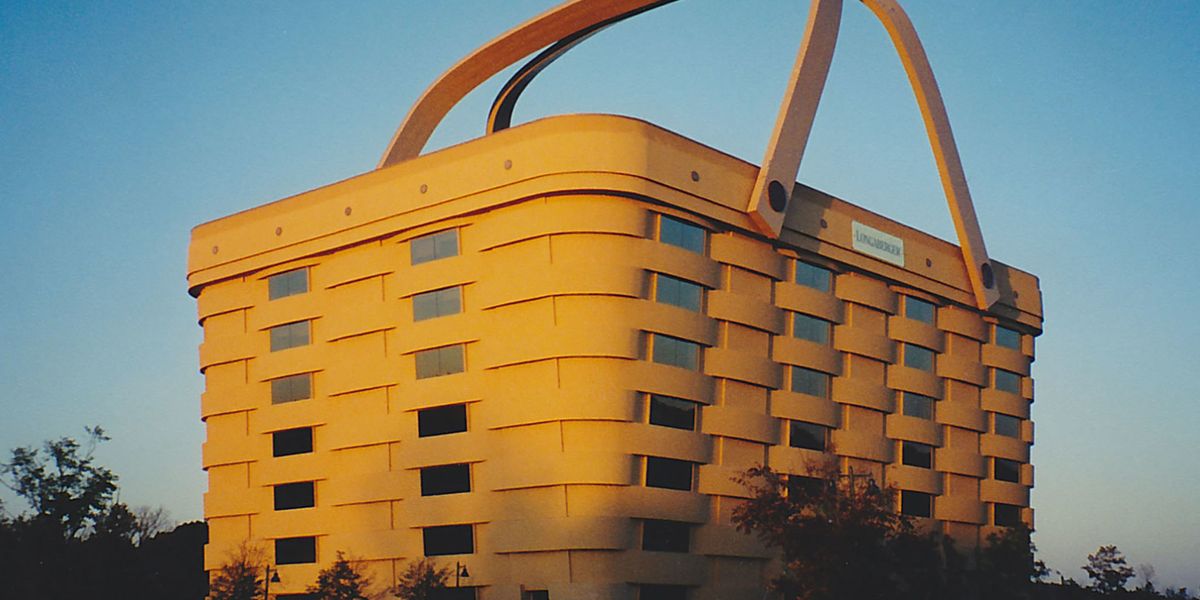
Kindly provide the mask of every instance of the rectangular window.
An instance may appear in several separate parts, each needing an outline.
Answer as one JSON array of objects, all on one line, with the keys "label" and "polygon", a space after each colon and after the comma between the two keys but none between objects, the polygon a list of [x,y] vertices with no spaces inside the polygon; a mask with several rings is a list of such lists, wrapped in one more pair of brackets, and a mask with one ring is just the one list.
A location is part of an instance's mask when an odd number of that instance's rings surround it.
[{"label": "rectangular window", "polygon": [[272,404],[279,404],[312,398],[312,374],[307,372],[302,374],[292,375],[271,380],[271,394]]},{"label": "rectangular window", "polygon": [[792,332],[794,337],[814,342],[823,345],[829,345],[831,335],[831,323],[822,319],[799,313],[793,313]]},{"label": "rectangular window", "polygon": [[795,261],[795,283],[812,288],[825,293],[829,293],[832,288],[833,273],[830,270],[800,261]]},{"label": "rectangular window", "polygon": [[277,431],[272,433],[273,456],[279,457],[313,452],[313,431],[311,427],[300,428]]},{"label": "rectangular window", "polygon": [[305,293],[309,291],[307,268],[301,268],[269,276],[268,281],[268,289],[269,301],[289,296]]},{"label": "rectangular window", "polygon": [[667,304],[694,311],[700,311],[702,306],[703,288],[697,284],[663,274],[655,274],[655,300],[660,303]]},{"label": "rectangular window", "polygon": [[932,517],[933,513],[933,496],[927,493],[905,490],[901,490],[901,505],[900,510],[901,514],[918,517]]},{"label": "rectangular window", "polygon": [[304,537],[282,538],[275,540],[275,562],[280,565],[291,564],[316,563],[316,537]]},{"label": "rectangular window", "polygon": [[411,259],[411,264],[415,265],[440,259],[458,256],[458,233],[456,228],[412,239],[410,243]]},{"label": "rectangular window", "polygon": [[430,590],[429,600],[477,600],[477,587],[450,587]]},{"label": "rectangular window", "polygon": [[1017,394],[1021,394],[1021,377],[1019,374],[1001,369],[993,368],[993,386],[996,390]]},{"label": "rectangular window", "polygon": [[1021,438],[1021,419],[1008,415],[997,413],[993,413],[993,432],[998,435],[1015,438]]},{"label": "rectangular window", "polygon": [[425,409],[418,411],[418,437],[429,437],[467,431],[467,409],[465,404],[459,404]]},{"label": "rectangular window", "polygon": [[791,447],[820,451],[826,451],[828,443],[829,428],[823,425],[801,421],[792,420],[789,424],[789,443]]},{"label": "rectangular window", "polygon": [[903,313],[905,317],[932,325],[935,325],[935,314],[936,308],[934,304],[912,296],[904,295],[903,297]]},{"label": "rectangular window", "polygon": [[455,525],[428,527],[422,529],[423,539],[424,555],[428,557],[435,556],[461,554],[474,554],[473,525]]},{"label": "rectangular window", "polygon": [[462,344],[443,347],[420,351],[415,354],[416,372],[416,379],[422,379],[464,372],[465,367],[464,354],[464,348]]},{"label": "rectangular window", "polygon": [[684,522],[648,519],[643,522],[643,538],[642,549],[649,551],[686,553],[690,548],[690,534],[691,524]]},{"label": "rectangular window", "polygon": [[929,469],[933,468],[933,447],[925,444],[907,441],[902,441],[902,464],[917,467]]},{"label": "rectangular window", "polygon": [[690,401],[651,393],[649,401],[649,424],[688,430],[695,430],[697,403]]},{"label": "rectangular window", "polygon": [[418,321],[455,314],[462,312],[461,291],[461,285],[423,293],[415,295],[412,300],[413,320]]},{"label": "rectangular window", "polygon": [[902,343],[903,363],[905,366],[933,373],[935,369],[934,360],[935,351],[922,347],[907,343]]},{"label": "rectangular window", "polygon": [[997,526],[1008,527],[1015,527],[1020,526],[1023,522],[1021,517],[1022,513],[1022,506],[1000,503],[993,503],[993,524]]},{"label": "rectangular window", "polygon": [[994,343],[999,346],[1017,350],[1020,350],[1021,344],[1021,334],[1016,331],[996,324],[993,328]]},{"label": "rectangular window", "polygon": [[995,480],[1015,483],[1020,483],[1021,462],[999,458],[993,458],[993,477]]},{"label": "rectangular window", "polygon": [[794,475],[789,475],[786,484],[788,497],[794,501],[800,501],[806,499],[814,499],[820,497],[831,483],[823,478]]},{"label": "rectangular window", "polygon": [[550,596],[548,590],[527,590],[525,593],[525,598],[522,600],[550,600]]},{"label": "rectangular window", "polygon": [[638,586],[638,600],[687,600],[688,594],[688,590],[687,586],[655,584],[642,584]]},{"label": "rectangular window", "polygon": [[646,475],[645,486],[687,491],[692,490],[693,476],[693,463],[688,461],[658,457],[647,456],[646,461]]},{"label": "rectangular window", "polygon": [[420,470],[421,496],[431,496],[471,492],[470,465],[465,463],[421,468]]},{"label": "rectangular window", "polygon": [[699,226],[665,215],[660,215],[659,224],[659,242],[679,247],[700,254],[705,254],[705,230]]},{"label": "rectangular window", "polygon": [[305,320],[276,326],[269,329],[270,337],[270,351],[274,352],[290,348],[308,345],[310,341],[310,321]]},{"label": "rectangular window", "polygon": [[935,400],[929,397],[909,392],[902,392],[902,415],[929,420],[933,420],[933,409]]},{"label": "rectangular window", "polygon": [[276,485],[273,487],[274,499],[274,510],[278,511],[314,507],[315,503],[315,482],[309,481]]},{"label": "rectangular window", "polygon": [[802,367],[792,366],[791,371],[791,391],[810,395],[822,398],[829,398],[831,376],[826,373]]},{"label": "rectangular window", "polygon": [[699,370],[700,344],[660,334],[651,334],[652,356],[653,362],[694,370]]}]

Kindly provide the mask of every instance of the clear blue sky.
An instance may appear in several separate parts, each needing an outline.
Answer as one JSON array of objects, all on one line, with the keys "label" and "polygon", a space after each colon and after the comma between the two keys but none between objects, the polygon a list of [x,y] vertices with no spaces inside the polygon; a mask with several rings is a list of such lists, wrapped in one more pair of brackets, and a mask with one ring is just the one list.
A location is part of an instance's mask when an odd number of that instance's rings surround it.
[{"label": "clear blue sky", "polygon": [[[414,99],[441,71],[488,38],[549,6],[550,0],[320,3],[71,3],[0,1],[0,424],[0,451],[103,424],[115,438],[98,455],[121,476],[124,502],[166,506],[178,520],[200,518],[205,479],[199,465],[202,428],[194,301],[185,292],[185,249],[194,224],[370,170]],[[1200,222],[1200,2],[906,1],[940,81],[991,255],[1042,277],[1047,331],[1038,341],[1034,502],[1042,556],[1070,577],[1096,546],[1115,542],[1135,564],[1152,563],[1162,583],[1200,588],[1200,479],[1196,463],[1200,410],[1197,226]],[[636,115],[748,160],[759,161],[803,27],[808,2],[684,0],[602,33],[556,64],[527,92],[516,120],[567,112],[607,112]],[[861,4],[847,0],[842,36],[799,180],[950,240],[954,235],[915,103],[884,30]],[[432,141],[439,147],[478,136],[492,95],[501,81],[492,81],[454,112]]]}]

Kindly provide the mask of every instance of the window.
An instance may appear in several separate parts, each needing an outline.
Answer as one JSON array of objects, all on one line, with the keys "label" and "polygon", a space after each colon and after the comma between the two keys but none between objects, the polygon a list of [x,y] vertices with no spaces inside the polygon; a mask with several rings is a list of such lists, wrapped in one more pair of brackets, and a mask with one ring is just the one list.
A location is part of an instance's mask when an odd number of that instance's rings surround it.
[{"label": "window", "polygon": [[993,524],[997,526],[1008,527],[1014,527],[1019,526],[1023,523],[1022,518],[1022,506],[999,503],[993,503]]},{"label": "window", "polygon": [[277,431],[272,433],[273,456],[279,457],[298,454],[311,453],[313,449],[313,431],[311,427],[300,428]]},{"label": "window", "polygon": [[699,369],[700,344],[660,334],[651,334],[652,356],[653,362],[694,370]]},{"label": "window", "polygon": [[934,352],[929,349],[907,343],[902,343],[903,361],[904,366],[930,372],[934,372]]},{"label": "window", "polygon": [[471,492],[470,465],[466,463],[420,468],[421,496],[431,496]]},{"label": "window", "polygon": [[934,304],[912,296],[902,295],[903,303],[903,315],[910,319],[920,321],[931,325],[935,324],[935,316],[936,308]]},{"label": "window", "polygon": [[528,590],[525,592],[525,596],[524,600],[550,600],[550,596],[548,590]]},{"label": "window", "polygon": [[412,239],[410,243],[411,259],[411,264],[415,265],[444,258],[458,256],[458,236],[457,229],[452,229]]},{"label": "window", "polygon": [[301,294],[308,292],[308,268],[301,268],[269,276],[268,281],[268,291],[269,301],[289,296]]},{"label": "window", "polygon": [[461,294],[461,285],[423,293],[413,296],[413,320],[418,321],[460,313],[462,309]]},{"label": "window", "polygon": [[909,392],[902,392],[901,394],[903,415],[922,419],[933,420],[933,415],[934,399],[926,396]]},{"label": "window", "polygon": [[449,587],[431,590],[430,589],[429,600],[477,600],[477,587]]},{"label": "window", "polygon": [[464,372],[464,348],[462,344],[448,346],[420,351],[415,354],[416,370],[416,379],[422,379]]},{"label": "window", "polygon": [[291,564],[316,563],[316,537],[304,537],[282,538],[275,540],[275,561],[277,565]]},{"label": "window", "polygon": [[1021,438],[1021,419],[1008,415],[997,413],[993,413],[993,432],[998,435],[1015,438]]},{"label": "window", "polygon": [[655,274],[655,300],[660,303],[667,304],[694,311],[700,311],[702,306],[703,288],[697,284],[663,274]]},{"label": "window", "polygon": [[1001,369],[993,368],[993,386],[996,390],[1017,394],[1021,394],[1021,377],[1019,374]]},{"label": "window", "polygon": [[823,425],[801,421],[794,421],[789,422],[789,443],[791,447],[820,451],[826,451],[829,428]]},{"label": "window", "polygon": [[655,394],[651,394],[649,402],[649,424],[688,430],[695,430],[697,403],[689,401]]},{"label": "window", "polygon": [[315,503],[315,482],[307,481],[277,485],[273,487],[274,497],[274,510],[278,511],[314,507]]},{"label": "window", "polygon": [[465,404],[459,404],[419,410],[418,415],[418,437],[429,437],[467,431],[467,410]]},{"label": "window", "polygon": [[792,332],[794,337],[810,341],[824,345],[828,345],[830,341],[831,323],[822,319],[799,313],[793,313]]},{"label": "window", "polygon": [[830,270],[800,261],[795,261],[795,283],[812,288],[825,293],[829,293],[832,288],[832,284],[833,274]]},{"label": "window", "polygon": [[933,511],[933,496],[927,493],[905,490],[901,490],[901,503],[900,512],[905,515],[920,517],[932,517]]},{"label": "window", "polygon": [[794,501],[808,498],[809,499],[820,497],[830,484],[827,480],[817,477],[793,475],[789,475],[786,484],[788,497]]},{"label": "window", "polygon": [[308,345],[310,341],[310,321],[305,320],[276,326],[269,329],[270,335],[270,351],[274,352],[290,348]]},{"label": "window", "polygon": [[455,525],[428,527],[422,530],[425,557],[434,556],[460,554],[470,554],[474,552],[473,526],[469,525]]},{"label": "window", "polygon": [[933,465],[933,447],[925,444],[907,441],[902,441],[902,464],[922,468],[931,469]]},{"label": "window", "polygon": [[646,475],[645,486],[687,491],[692,490],[693,472],[693,463],[681,460],[657,457],[646,457]]},{"label": "window", "polygon": [[671,552],[685,553],[689,551],[690,541],[690,524],[684,522],[648,519],[643,522],[643,538],[642,549],[648,551]]},{"label": "window", "polygon": [[309,399],[312,394],[312,374],[307,372],[302,374],[292,375],[271,380],[271,396],[272,404],[277,404]]},{"label": "window", "polygon": [[688,590],[687,586],[654,584],[642,584],[638,586],[638,600],[686,600],[688,595]]},{"label": "window", "polygon": [[994,480],[1017,483],[1020,483],[1021,463],[1016,461],[999,458],[993,458],[993,476]]},{"label": "window", "polygon": [[830,374],[802,367],[794,366],[791,369],[791,391],[828,399],[830,386]]},{"label": "window", "polygon": [[665,215],[660,215],[659,226],[659,241],[663,243],[668,244],[701,254],[705,253],[705,230],[693,224]]},{"label": "window", "polygon": [[993,340],[996,345],[1016,350],[1020,350],[1021,346],[1021,334],[1016,331],[996,324],[993,329]]}]

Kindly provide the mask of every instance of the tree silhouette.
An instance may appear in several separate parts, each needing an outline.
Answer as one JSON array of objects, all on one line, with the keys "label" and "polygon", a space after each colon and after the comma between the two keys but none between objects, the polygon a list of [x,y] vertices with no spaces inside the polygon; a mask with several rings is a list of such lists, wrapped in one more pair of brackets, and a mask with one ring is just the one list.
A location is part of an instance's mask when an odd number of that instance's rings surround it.
[{"label": "tree silhouette", "polygon": [[434,600],[438,592],[445,589],[451,570],[447,567],[438,568],[434,562],[427,559],[411,562],[400,578],[394,590],[395,596],[405,600]]},{"label": "tree silhouette", "polygon": [[1125,558],[1115,545],[1101,546],[1095,553],[1088,555],[1086,564],[1082,567],[1092,581],[1091,589],[1104,594],[1110,594],[1125,590],[1127,581],[1134,576],[1134,570],[1127,563]]},{"label": "tree silhouette", "polygon": [[254,600],[263,588],[266,562],[262,548],[244,542],[229,554],[226,562],[215,570],[210,585],[209,596],[211,600]]},{"label": "tree silhouette", "polygon": [[371,586],[371,579],[361,571],[356,564],[346,559],[343,553],[339,551],[333,564],[319,572],[316,584],[308,588],[308,593],[312,595],[315,600],[369,600],[368,591]]}]

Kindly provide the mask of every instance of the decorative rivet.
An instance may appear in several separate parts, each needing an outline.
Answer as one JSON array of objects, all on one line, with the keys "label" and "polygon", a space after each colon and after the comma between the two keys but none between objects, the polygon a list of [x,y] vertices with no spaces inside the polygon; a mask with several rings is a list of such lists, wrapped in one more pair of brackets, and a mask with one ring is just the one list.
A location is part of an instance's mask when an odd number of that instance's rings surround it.
[{"label": "decorative rivet", "polygon": [[692,170],[690,175],[693,182],[698,182],[700,179],[700,174],[696,171]]},{"label": "decorative rivet", "polygon": [[512,161],[506,159],[504,162],[504,168],[507,170],[512,168]]},{"label": "decorative rivet", "polygon": [[214,245],[212,248],[212,254],[216,255],[219,251],[219,247]]},{"label": "decorative rivet", "polygon": [[820,219],[820,226],[823,230],[828,228],[828,222],[824,219]]},{"label": "decorative rivet", "polygon": [[426,184],[422,184],[419,189],[420,193],[424,194],[428,191],[428,187]]},{"label": "decorative rivet", "polygon": [[786,209],[788,198],[787,192],[782,183],[776,180],[772,180],[768,185],[767,190],[768,202],[771,209],[776,212],[782,212]]},{"label": "decorative rivet", "polygon": [[925,261],[926,267],[932,267],[932,260],[927,258]]},{"label": "decorative rivet", "polygon": [[275,230],[275,234],[276,236],[280,236],[281,235],[283,231],[282,227],[277,227]]},{"label": "decorative rivet", "polygon": [[348,206],[344,208],[344,215],[349,217],[352,213],[352,208]]}]

